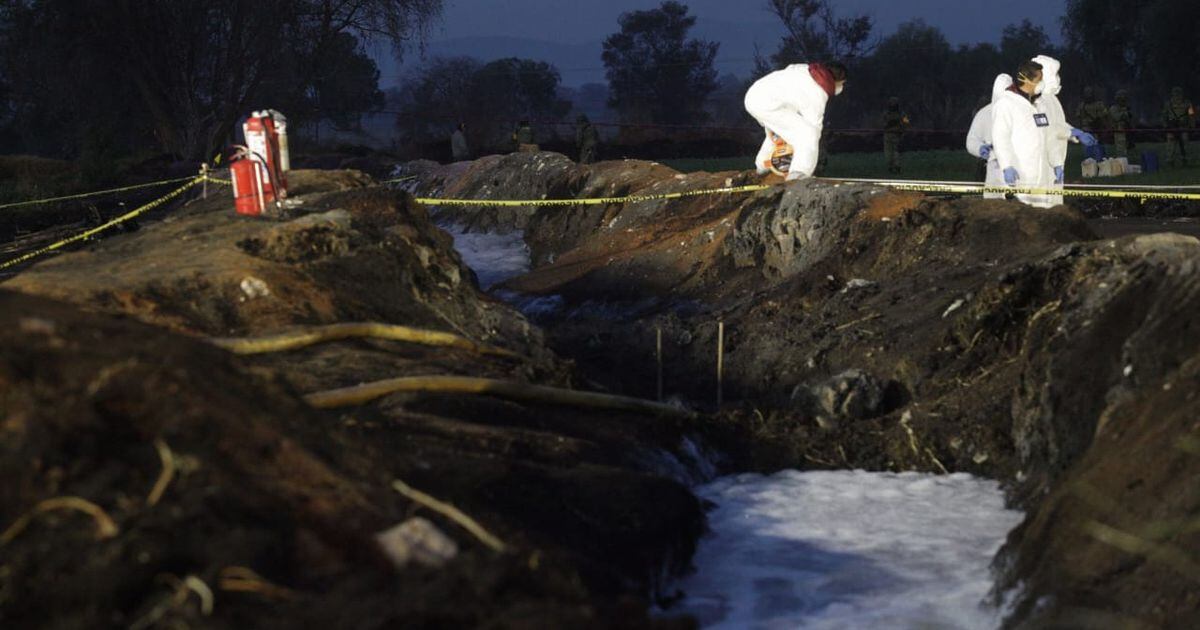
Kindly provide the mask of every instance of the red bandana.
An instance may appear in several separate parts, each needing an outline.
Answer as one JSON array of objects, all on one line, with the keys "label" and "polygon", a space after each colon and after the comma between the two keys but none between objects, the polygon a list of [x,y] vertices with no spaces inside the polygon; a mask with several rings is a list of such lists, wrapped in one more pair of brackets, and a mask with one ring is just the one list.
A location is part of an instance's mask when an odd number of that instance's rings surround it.
[{"label": "red bandana", "polygon": [[817,63],[813,63],[808,66],[810,74],[820,87],[831,97],[835,96],[836,88],[836,81],[831,71],[821,64]]}]

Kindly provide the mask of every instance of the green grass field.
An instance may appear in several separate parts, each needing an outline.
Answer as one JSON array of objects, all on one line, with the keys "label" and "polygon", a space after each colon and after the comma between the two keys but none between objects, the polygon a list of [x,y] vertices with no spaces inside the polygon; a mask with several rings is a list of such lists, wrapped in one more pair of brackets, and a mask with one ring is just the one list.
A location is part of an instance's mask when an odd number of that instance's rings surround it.
[{"label": "green grass field", "polygon": [[[830,155],[828,167],[823,174],[829,177],[932,180],[975,181],[977,160],[964,150],[934,150],[903,153],[901,159],[903,172],[898,176],[888,175],[883,153],[835,153]],[[1122,184],[1127,185],[1200,185],[1200,143],[1193,142],[1189,148],[1190,164],[1187,168],[1165,168],[1156,173],[1084,180],[1081,176],[1080,165],[1083,158],[1082,148],[1072,144],[1068,157],[1067,176],[1068,183]],[[663,160],[662,163],[682,172],[706,171],[711,172],[747,170],[752,167],[752,155],[732,158]],[[1144,150],[1158,152],[1161,167],[1166,154],[1165,144],[1139,144],[1133,152],[1139,157]],[[1110,145],[1108,154],[1114,153]]]}]

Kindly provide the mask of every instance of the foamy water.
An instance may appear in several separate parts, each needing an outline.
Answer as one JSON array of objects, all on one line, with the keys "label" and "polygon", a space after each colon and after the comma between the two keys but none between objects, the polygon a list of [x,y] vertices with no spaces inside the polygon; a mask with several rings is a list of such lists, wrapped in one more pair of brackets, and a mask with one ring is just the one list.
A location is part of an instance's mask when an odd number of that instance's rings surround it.
[{"label": "foamy water", "polygon": [[507,234],[468,232],[460,226],[447,225],[441,227],[455,238],[454,246],[468,266],[472,268],[478,277],[481,288],[487,290],[493,286],[508,279],[528,272],[530,268],[530,252],[523,239],[523,232],[518,230]]},{"label": "foamy water", "polygon": [[993,583],[989,564],[1008,534],[1022,519],[1022,513],[1005,508],[999,484],[963,474],[937,476],[913,473],[870,473],[859,471],[807,472],[787,471],[772,476],[746,475],[727,477],[697,489],[700,496],[718,504],[709,516],[712,533],[702,540],[694,562],[698,571],[680,584],[687,598],[666,612],[694,614],[705,628],[904,629],[988,629],[1000,627],[1001,612],[981,605]]}]

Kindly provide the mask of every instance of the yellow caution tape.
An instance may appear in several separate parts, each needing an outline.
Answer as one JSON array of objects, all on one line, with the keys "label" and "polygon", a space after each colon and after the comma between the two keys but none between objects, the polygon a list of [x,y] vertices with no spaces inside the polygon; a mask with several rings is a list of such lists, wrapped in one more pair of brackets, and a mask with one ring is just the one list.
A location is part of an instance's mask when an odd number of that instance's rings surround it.
[{"label": "yellow caution tape", "polygon": [[210,176],[207,176],[207,181],[222,185],[228,186],[232,186],[232,181],[218,178]]},{"label": "yellow caution tape", "polygon": [[415,201],[427,205],[467,206],[525,207],[601,205],[670,200],[710,195],[754,192],[771,189],[773,186],[761,185],[745,186],[651,195],[601,198],[521,200],[480,200],[458,199],[416,198]]},{"label": "yellow caution tape", "polygon": [[63,201],[80,199],[147,188],[160,186],[191,180],[195,177],[193,176],[172,179],[93,192],[67,196],[20,202],[11,203],[0,205],[0,209],[4,209],[25,206],[45,204]]},{"label": "yellow caution tape", "polygon": [[965,184],[961,185],[922,183],[878,182],[878,185],[901,191],[918,192],[943,192],[969,194],[978,194],[989,193],[1094,198],[1110,198],[1123,199],[1200,201],[1200,193],[1175,193],[1150,191],[1088,189],[1084,190],[1067,188],[1057,189],[996,186],[988,186],[980,184]]},{"label": "yellow caution tape", "polygon": [[204,181],[204,176],[190,178],[188,183],[158,199],[113,219],[99,226],[44,247],[0,264],[0,269],[4,269],[24,262],[61,248],[69,244],[83,240],[110,228],[125,222],[156,208],[181,195],[190,189]]}]

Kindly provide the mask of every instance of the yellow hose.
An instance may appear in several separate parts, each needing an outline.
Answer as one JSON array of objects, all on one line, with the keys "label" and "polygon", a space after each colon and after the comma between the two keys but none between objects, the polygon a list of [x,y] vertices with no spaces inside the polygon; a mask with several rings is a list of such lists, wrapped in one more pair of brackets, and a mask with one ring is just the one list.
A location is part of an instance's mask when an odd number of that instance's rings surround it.
[{"label": "yellow hose", "polygon": [[448,393],[492,395],[517,401],[632,412],[651,415],[689,418],[695,416],[692,412],[660,403],[641,399],[528,384],[494,379],[457,376],[418,376],[391,379],[345,388],[310,394],[304,398],[311,405],[318,408],[333,408],[359,405],[392,393]]},{"label": "yellow hose", "polygon": [[212,338],[210,342],[236,354],[246,355],[288,351],[321,343],[352,338],[374,338],[408,342],[422,345],[457,348],[481,354],[513,358],[520,358],[517,353],[490,345],[477,343],[455,334],[380,323],[342,323],[299,330],[270,336],[251,338]]}]

